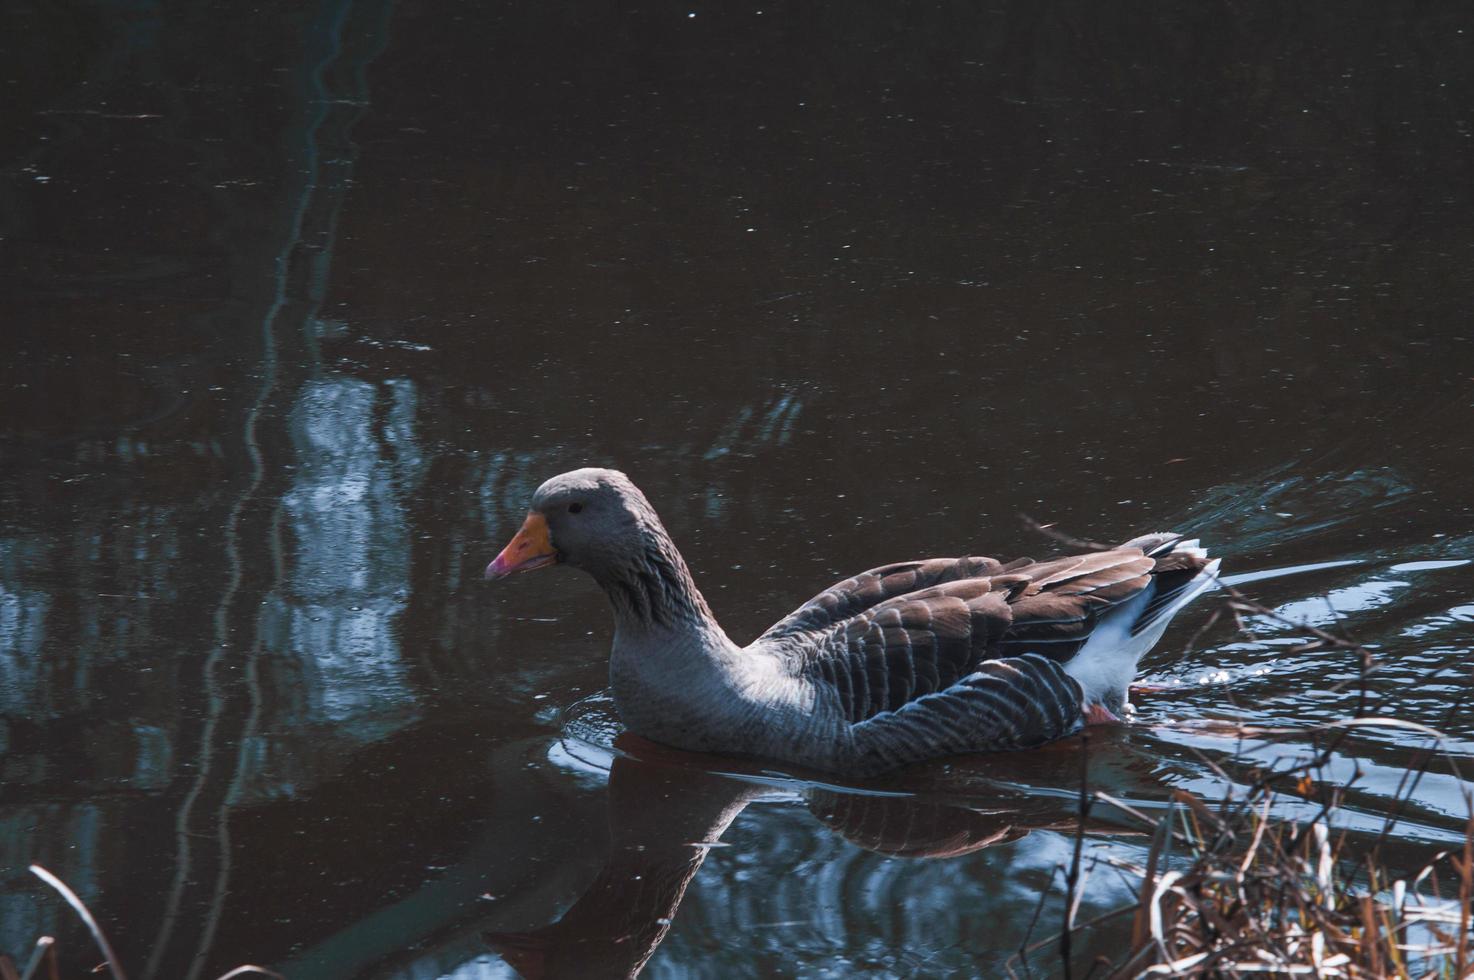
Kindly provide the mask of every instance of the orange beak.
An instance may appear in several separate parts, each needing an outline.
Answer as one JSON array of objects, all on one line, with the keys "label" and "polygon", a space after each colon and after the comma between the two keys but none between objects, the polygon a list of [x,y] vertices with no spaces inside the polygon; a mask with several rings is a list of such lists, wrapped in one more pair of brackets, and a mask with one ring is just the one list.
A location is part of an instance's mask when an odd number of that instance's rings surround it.
[{"label": "orange beak", "polygon": [[534,512],[528,515],[519,531],[495,559],[486,567],[485,579],[499,579],[516,572],[528,571],[554,564],[558,559],[558,553],[551,543],[546,519],[541,514]]}]

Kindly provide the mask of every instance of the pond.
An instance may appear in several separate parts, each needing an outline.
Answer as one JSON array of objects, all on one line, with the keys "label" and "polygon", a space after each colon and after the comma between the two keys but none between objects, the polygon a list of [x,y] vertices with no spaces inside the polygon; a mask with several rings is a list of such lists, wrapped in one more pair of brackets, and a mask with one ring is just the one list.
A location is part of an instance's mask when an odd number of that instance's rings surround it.
[{"label": "pond", "polygon": [[[1283,618],[1351,635],[1378,658],[1370,683],[1386,714],[1446,732],[1444,756],[1413,730],[1361,729],[1341,743],[1324,778],[1351,786],[1339,825],[1369,839],[1400,817],[1384,859],[1407,872],[1462,837],[1464,774],[1474,769],[1469,658],[1474,627],[1474,243],[1474,16],[1453,4],[1199,5],[1174,11],[1121,4],[422,4],[345,0],[253,5],[52,1],[11,3],[0,193],[0,874],[0,950],[23,960],[39,935],[54,935],[70,969],[99,961],[85,928],[27,864],[48,867],[88,903],[134,977],[210,978],[247,961],[296,977],[1004,976],[1011,956],[1059,928],[1077,819],[1082,743],[945,761],[875,782],[816,780],[749,760],[691,759],[620,732],[607,691],[611,615],[594,583],[565,568],[494,583],[480,577],[546,477],[586,464],[625,469],[651,497],[729,634],[744,642],[833,581],[889,561],[936,555],[1048,556],[1063,547],[1020,516],[1108,543],[1167,528],[1199,536],[1241,588]],[[1091,734],[1086,783],[1148,813],[1164,813],[1174,789],[1218,799],[1254,771],[1309,752],[1317,726],[1358,712],[1358,661],[1262,614],[1236,624],[1211,594],[1186,609],[1146,661],[1131,723]],[[1142,863],[1151,839],[1121,813],[1094,809],[1083,853]],[[1131,900],[1134,883],[1101,863],[1083,888],[1082,920]],[[1120,948],[1120,922],[1080,935],[1076,962]],[[1300,732],[1246,742],[1222,723],[1243,721]],[[1407,765],[1429,766],[1406,807],[1394,803]],[[1276,814],[1301,817],[1312,804],[1285,794]]]}]

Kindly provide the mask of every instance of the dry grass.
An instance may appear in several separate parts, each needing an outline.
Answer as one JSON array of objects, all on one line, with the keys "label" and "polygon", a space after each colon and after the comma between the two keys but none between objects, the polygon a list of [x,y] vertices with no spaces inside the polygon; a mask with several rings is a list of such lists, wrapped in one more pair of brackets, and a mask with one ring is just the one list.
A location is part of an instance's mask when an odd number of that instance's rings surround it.
[{"label": "dry grass", "polygon": [[[91,973],[98,974],[106,970],[114,980],[126,980],[126,974],[104,933],[87,907],[71,888],[45,868],[32,864],[29,870],[52,888],[74,909],[91,935],[104,960]],[[44,935],[38,939],[23,970],[9,955],[0,955],[0,980],[60,980],[60,970],[55,939]],[[216,979],[225,980],[247,975],[260,975],[285,980],[280,974],[262,967],[247,964],[234,968]]]},{"label": "dry grass", "polygon": [[[1377,668],[1371,651],[1348,635],[1336,635],[1289,621],[1230,587],[1225,608],[1242,626],[1241,613],[1271,617],[1306,634],[1309,648],[1345,650],[1359,659],[1357,717],[1310,729],[1236,727],[1235,734],[1245,738],[1310,735],[1318,751],[1300,765],[1258,777],[1238,799],[1230,795],[1214,808],[1187,792],[1175,792],[1173,809],[1158,822],[1132,916],[1131,951],[1117,963],[1105,963],[1107,977],[1267,975],[1362,978],[1474,977],[1474,946],[1471,942],[1471,904],[1474,900],[1474,798],[1466,783],[1463,846],[1434,854],[1414,875],[1399,878],[1380,861],[1380,850],[1435,754],[1424,752],[1422,765],[1407,769],[1395,794],[1392,812],[1374,844],[1354,854],[1346,836],[1332,829],[1350,785],[1332,786],[1321,775],[1348,734],[1362,728],[1395,728],[1424,734],[1441,751],[1446,739],[1436,730],[1387,715],[1388,701],[1374,702],[1369,683]],[[1299,822],[1271,817],[1277,793],[1314,800],[1319,786],[1319,810],[1311,820]],[[1444,755],[1453,774],[1460,776],[1457,760]]]},{"label": "dry grass", "polygon": [[[1151,830],[1154,838],[1143,867],[1107,855],[1084,867],[1079,833],[1071,867],[1063,870],[1066,886],[1064,925],[1056,937],[1021,949],[1010,963],[1010,975],[1031,975],[1030,957],[1056,946],[1063,975],[1111,978],[1167,977],[1307,976],[1345,978],[1474,978],[1471,907],[1474,903],[1474,801],[1465,795],[1469,811],[1462,846],[1433,854],[1414,874],[1395,875],[1380,859],[1380,848],[1396,822],[1390,817],[1377,841],[1356,850],[1347,835],[1333,830],[1347,787],[1328,789],[1314,818],[1302,822],[1271,815],[1281,794],[1302,801],[1314,794],[1322,755],[1301,766],[1261,778],[1239,797],[1211,805],[1190,792],[1175,791],[1167,814],[1155,819],[1105,794],[1081,792],[1081,817],[1094,805],[1111,805]],[[1134,902],[1084,923],[1075,919],[1085,882],[1100,863],[1126,872],[1139,881]],[[1084,931],[1110,920],[1130,919],[1130,941],[1119,956],[1099,959],[1077,975],[1073,952]],[[1416,787],[1421,770],[1409,770],[1397,798],[1406,800]],[[1244,735],[1264,735],[1263,730],[1245,730]]]},{"label": "dry grass", "polygon": [[[1377,861],[1375,846],[1358,855],[1350,854],[1345,834],[1337,837],[1331,828],[1338,801],[1304,824],[1270,817],[1276,793],[1262,786],[1236,806],[1212,808],[1194,795],[1178,791],[1168,815],[1154,822],[1126,806],[1122,809],[1154,825],[1154,839],[1144,868],[1110,860],[1140,878],[1136,902],[1114,914],[1131,916],[1131,935],[1127,951],[1113,961],[1096,962],[1090,972],[1107,977],[1231,977],[1249,975],[1379,978],[1474,977],[1474,948],[1471,944],[1470,904],[1474,897],[1474,816],[1466,823],[1463,847],[1436,854],[1410,877],[1396,878]],[[1099,793],[1095,799],[1121,805]]]},{"label": "dry grass", "polygon": [[[1398,875],[1382,861],[1381,851],[1435,754],[1441,752],[1452,774],[1463,780],[1457,760],[1442,750],[1446,740],[1433,728],[1397,719],[1388,699],[1375,699],[1370,686],[1378,668],[1371,651],[1353,638],[1294,623],[1230,587],[1223,587],[1229,598],[1198,634],[1225,618],[1247,633],[1244,614],[1271,618],[1305,636],[1303,649],[1342,651],[1359,663],[1357,686],[1354,716],[1325,726],[1270,729],[1228,724],[1227,732],[1242,738],[1310,737],[1314,752],[1300,764],[1262,774],[1242,788],[1219,766],[1199,755],[1231,787],[1224,799],[1212,804],[1186,791],[1175,791],[1166,814],[1156,819],[1104,794],[1089,792],[1082,760],[1080,824],[1070,868],[1061,867],[1066,891],[1061,929],[1053,938],[1022,947],[1009,963],[1010,976],[1029,976],[1041,966],[1030,957],[1048,959],[1047,973],[1095,978],[1289,976],[1340,978],[1474,978],[1474,793],[1464,780],[1466,816],[1462,846],[1432,854],[1415,873]],[[1321,777],[1348,734],[1365,728],[1394,728],[1426,735],[1431,747],[1404,774],[1380,834],[1369,846],[1334,830],[1349,787]],[[1144,867],[1107,856],[1082,866],[1083,822],[1093,805],[1112,805],[1154,834]],[[1139,882],[1133,902],[1084,923],[1076,918],[1085,882],[1100,863],[1120,869]],[[1113,920],[1130,922],[1129,940],[1119,954],[1084,965],[1075,961],[1084,931]],[[1277,799],[1318,804],[1310,820],[1275,817]],[[1075,545],[1092,545],[1029,522],[1037,529]]]}]

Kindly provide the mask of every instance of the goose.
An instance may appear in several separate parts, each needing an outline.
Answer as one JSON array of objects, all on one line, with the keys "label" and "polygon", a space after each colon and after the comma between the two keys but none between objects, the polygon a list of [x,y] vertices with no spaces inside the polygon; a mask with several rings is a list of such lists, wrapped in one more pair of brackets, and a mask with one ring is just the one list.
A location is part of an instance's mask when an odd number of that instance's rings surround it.
[{"label": "goose", "polygon": [[1118,722],[1141,656],[1156,643],[1177,611],[1216,582],[1217,565],[1197,543],[1171,531],[1142,535],[1115,548],[1036,562],[973,556],[916,560],[881,566],[839,582],[802,605],[744,647],[722,630],[652,505],[625,473],[585,467],[553,477],[538,487],[522,527],[485,570],[489,580],[564,563],[591,574],[612,605],[615,627],[610,660],[611,689],[617,712],[627,729],[650,740],[689,751],[755,756],[813,770],[864,777],[955,754],[1034,748],[1076,733],[1085,725]]}]

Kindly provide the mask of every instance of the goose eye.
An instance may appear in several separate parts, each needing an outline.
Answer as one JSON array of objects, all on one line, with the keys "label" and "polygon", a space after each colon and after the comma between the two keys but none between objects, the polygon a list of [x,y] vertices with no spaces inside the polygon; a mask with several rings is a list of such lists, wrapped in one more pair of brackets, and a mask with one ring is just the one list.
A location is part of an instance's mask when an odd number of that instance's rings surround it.
[{"label": "goose eye", "polygon": [[572,514],[577,514],[581,512],[583,508],[583,504],[578,502],[568,504],[568,512]]}]

